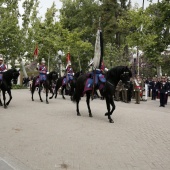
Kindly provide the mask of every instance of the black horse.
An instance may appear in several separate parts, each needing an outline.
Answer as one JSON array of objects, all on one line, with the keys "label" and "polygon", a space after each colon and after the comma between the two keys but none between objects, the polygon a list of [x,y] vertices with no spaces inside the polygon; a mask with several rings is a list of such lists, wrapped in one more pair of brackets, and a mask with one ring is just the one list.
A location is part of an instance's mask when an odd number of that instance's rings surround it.
[{"label": "black horse", "polygon": [[[115,89],[120,79],[123,83],[129,86],[130,78],[132,75],[132,74],[129,68],[125,66],[118,66],[109,70],[106,74],[106,81],[103,85],[103,87],[100,91],[102,96],[106,99],[107,111],[105,114],[106,117],[107,115],[110,123],[114,123],[114,122],[111,117],[112,114],[115,109],[115,105],[114,103],[113,96],[115,92]],[[77,115],[80,116],[82,116],[81,115],[79,111],[79,102],[83,93],[87,78],[87,75],[81,75],[77,80],[75,92],[73,96],[73,101],[76,102],[77,106]],[[90,105],[90,96],[94,94],[94,91],[97,89],[93,89],[85,92],[86,94],[86,99],[89,115],[89,117],[93,117],[92,116]],[[110,104],[112,106],[112,110],[110,106]]]},{"label": "black horse", "polygon": [[61,94],[63,99],[65,99],[64,93],[64,89],[65,91],[68,90],[69,94],[71,97],[72,100],[72,96],[74,92],[76,83],[78,77],[84,73],[81,71],[78,72],[76,72],[73,77],[73,80],[71,80],[69,89],[67,89],[67,84],[63,83],[63,80],[67,77],[65,76],[58,78],[58,79],[56,83],[55,90],[55,98],[57,98],[57,94],[60,87],[61,87]]},{"label": "black horse", "polygon": [[48,92],[49,90],[52,94],[51,98],[50,96],[49,99],[52,99],[54,95],[53,89],[51,88],[53,88],[53,84],[58,78],[58,73],[54,71],[53,71],[48,74],[47,75],[47,79],[45,81],[41,81],[39,80],[39,76],[33,78],[32,87],[31,86],[32,101],[34,101],[33,96],[34,93],[36,88],[38,87],[38,92],[40,99],[41,102],[43,102],[41,95],[41,91],[43,88],[43,86],[46,92],[46,101],[47,105],[49,103],[48,101]]},{"label": "black horse", "polygon": [[[4,108],[8,108],[7,107],[12,99],[11,89],[12,87],[11,81],[13,81],[13,84],[17,84],[17,81],[19,75],[20,75],[19,71],[21,71],[16,69],[17,68],[14,68],[10,69],[3,73],[3,78],[1,82],[0,83],[0,88],[2,91],[3,97],[3,101],[4,103],[2,104],[1,98],[0,101],[0,105],[2,106],[4,104]],[[9,98],[8,102],[6,102],[6,98],[5,93],[7,92],[9,96]]]}]

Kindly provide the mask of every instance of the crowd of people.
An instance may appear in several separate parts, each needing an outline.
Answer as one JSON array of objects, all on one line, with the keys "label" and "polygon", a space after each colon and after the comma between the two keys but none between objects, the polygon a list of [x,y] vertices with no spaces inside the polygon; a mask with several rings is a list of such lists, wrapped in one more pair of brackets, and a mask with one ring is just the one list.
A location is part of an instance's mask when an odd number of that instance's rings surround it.
[{"label": "crowd of people", "polygon": [[[165,107],[165,106],[167,103],[168,99],[168,95],[170,95],[170,81],[166,76],[158,77],[160,78],[154,77],[153,78],[153,79],[142,78],[139,76],[135,76],[137,77],[131,78],[129,87],[125,87],[125,86],[120,80],[116,88],[115,96],[115,100],[117,101],[121,101],[127,103],[131,102],[131,99],[135,99],[136,100],[136,104],[140,104],[140,101],[145,101],[148,96],[149,98],[150,96],[152,101],[153,100],[159,99],[160,101],[160,107]],[[147,94],[147,97],[146,96]]]}]

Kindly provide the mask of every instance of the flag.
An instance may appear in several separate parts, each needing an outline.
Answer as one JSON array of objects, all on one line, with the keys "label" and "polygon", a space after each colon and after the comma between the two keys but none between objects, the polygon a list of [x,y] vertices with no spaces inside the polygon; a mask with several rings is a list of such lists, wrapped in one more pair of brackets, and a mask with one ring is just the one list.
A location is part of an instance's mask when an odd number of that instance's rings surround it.
[{"label": "flag", "polygon": [[36,45],[36,47],[34,51],[34,57],[38,57],[38,45]]},{"label": "flag", "polygon": [[93,62],[94,60],[94,67],[100,69],[101,68],[101,64],[103,60],[103,45],[102,32],[99,28],[97,31],[96,37],[95,48]]},{"label": "flag", "polygon": [[103,61],[102,60],[100,69],[103,71],[105,71],[105,66]]},{"label": "flag", "polygon": [[35,60],[33,61],[28,65],[24,67],[28,69],[31,71],[34,71],[32,70],[36,69],[37,65],[37,61]]},{"label": "flag", "polygon": [[66,58],[66,60],[67,64],[71,64],[71,59],[70,52],[68,52]]}]

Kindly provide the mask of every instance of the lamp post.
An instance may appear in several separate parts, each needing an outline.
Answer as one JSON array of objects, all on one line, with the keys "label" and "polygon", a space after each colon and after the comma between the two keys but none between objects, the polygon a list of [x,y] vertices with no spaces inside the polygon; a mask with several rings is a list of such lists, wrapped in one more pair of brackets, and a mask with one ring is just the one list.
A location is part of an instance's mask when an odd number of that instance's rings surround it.
[{"label": "lamp post", "polygon": [[135,52],[133,55],[133,71],[134,77],[136,74],[136,64],[137,54]]},{"label": "lamp post", "polygon": [[113,60],[111,60],[111,69],[113,66]]}]

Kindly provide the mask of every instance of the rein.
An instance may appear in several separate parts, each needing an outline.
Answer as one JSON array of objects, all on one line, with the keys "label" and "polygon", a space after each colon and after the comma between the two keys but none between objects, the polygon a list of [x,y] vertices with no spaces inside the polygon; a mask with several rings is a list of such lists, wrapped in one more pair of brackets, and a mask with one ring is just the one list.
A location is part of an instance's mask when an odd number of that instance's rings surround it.
[{"label": "rein", "polygon": [[110,81],[106,81],[107,83],[114,87],[114,86]]}]

